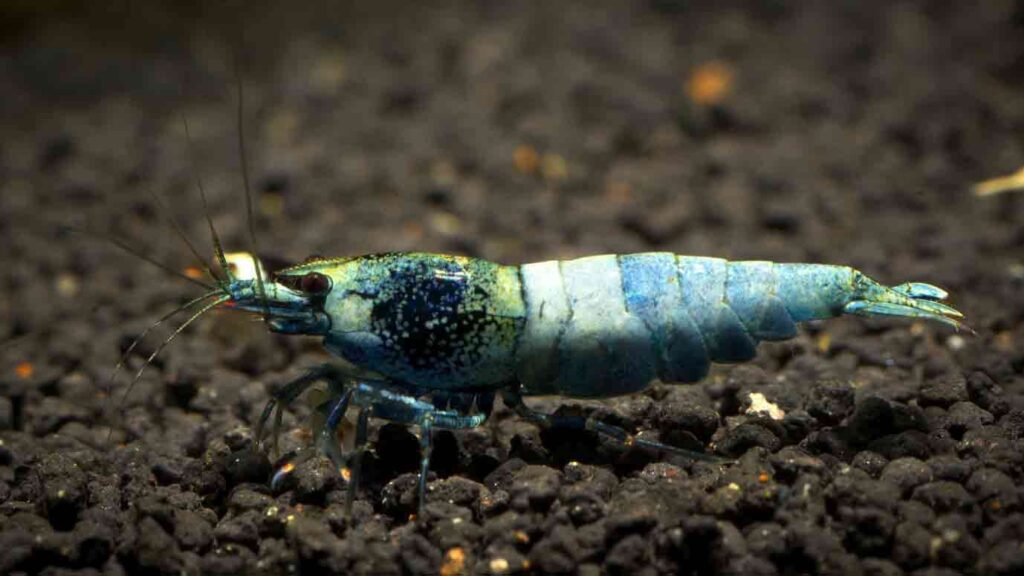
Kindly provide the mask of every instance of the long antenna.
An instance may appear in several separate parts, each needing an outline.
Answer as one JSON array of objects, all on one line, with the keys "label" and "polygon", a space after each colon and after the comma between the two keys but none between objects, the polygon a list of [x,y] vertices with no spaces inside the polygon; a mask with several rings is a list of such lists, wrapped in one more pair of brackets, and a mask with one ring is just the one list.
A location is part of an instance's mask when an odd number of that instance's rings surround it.
[{"label": "long antenna", "polygon": [[[117,376],[125,366],[132,353],[150,332],[174,316],[220,293],[219,290],[201,295],[170,311],[152,323],[136,337],[122,354],[117,364],[110,374],[104,389],[108,394],[112,396],[113,387]],[[124,404],[135,382],[133,379],[118,405],[118,412],[122,414]],[[108,444],[113,430],[113,426],[108,430],[106,443]]]},{"label": "long antenna", "polygon": [[137,382],[141,379],[145,371],[154,360],[163,350],[168,345],[183,331],[190,325],[200,317],[209,311],[230,299],[230,295],[222,295],[213,301],[208,303],[201,308],[187,319],[170,334],[147,358],[145,362],[137,372],[122,396],[119,406],[119,411],[123,411],[124,404]]},{"label": "long antenna", "polygon": [[[258,257],[258,248],[254,225],[254,212],[249,175],[244,133],[244,92],[242,79],[241,58],[237,52],[235,58],[235,64],[237,95],[237,126],[238,148],[246,202],[247,218],[251,255],[254,265],[257,283],[257,289],[263,310],[264,322],[269,317],[269,308],[267,303],[265,286],[263,281],[261,267]],[[239,42],[244,46],[244,36]]]},{"label": "long antenna", "polygon": [[222,282],[199,253],[195,246],[190,240],[180,224],[171,212],[170,208],[161,196],[151,189],[147,189],[153,199],[159,206],[164,215],[165,219],[169,222],[176,233],[185,244],[199,265],[204,271],[209,278],[219,286],[222,286]]},{"label": "long antenna", "polygon": [[207,222],[217,261],[229,282],[234,282],[234,277],[228,264],[223,249],[222,244],[214,226],[210,213],[208,201],[202,181],[199,175],[193,141],[191,135],[187,118],[182,112],[182,121],[188,147],[190,165],[194,176],[196,185],[198,189],[203,207],[204,216]]},{"label": "long antenna", "polygon": [[118,374],[126,364],[131,355],[136,348],[145,338],[150,332],[174,316],[205,300],[218,295],[222,295],[221,291],[212,291],[197,297],[170,311],[146,327],[130,344],[123,353],[117,364],[110,374],[108,380],[107,389],[111,390]]},{"label": "long antenna", "polygon": [[67,224],[61,224],[61,228],[71,232],[93,237],[108,241],[120,249],[148,263],[170,275],[185,280],[203,287],[208,290],[214,290],[215,286],[184,274],[158,261],[128,244],[122,240],[110,234],[92,230],[71,226]]}]

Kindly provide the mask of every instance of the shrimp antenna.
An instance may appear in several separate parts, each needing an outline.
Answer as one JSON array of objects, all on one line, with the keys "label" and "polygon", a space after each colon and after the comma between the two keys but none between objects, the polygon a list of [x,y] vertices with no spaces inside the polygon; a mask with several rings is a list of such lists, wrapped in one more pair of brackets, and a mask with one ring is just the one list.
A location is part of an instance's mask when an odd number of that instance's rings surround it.
[{"label": "shrimp antenna", "polygon": [[117,365],[112,370],[108,380],[107,390],[111,389],[117,375],[124,366],[134,350],[145,338],[151,331],[159,326],[164,322],[183,311],[203,301],[222,293],[219,291],[213,291],[194,298],[182,305],[172,310],[152,323],[134,339],[123,353]]},{"label": "shrimp antenna", "polygon": [[182,240],[192,254],[196,261],[210,279],[218,286],[223,287],[224,285],[220,278],[215,274],[206,261],[199,253],[195,246],[190,240],[180,224],[171,212],[169,207],[161,196],[149,188],[150,195],[159,206],[164,215],[165,219],[169,222],[176,233]]},{"label": "shrimp antenna", "polygon": [[93,230],[75,227],[67,224],[62,224],[61,229],[108,241],[120,249],[152,265],[170,275],[185,280],[203,287],[208,290],[214,290],[215,286],[184,274],[160,262],[131,246],[122,240],[112,235]]},{"label": "shrimp antenna", "polygon": [[[231,295],[221,295],[213,301],[204,305],[181,324],[148,356],[145,362],[135,375],[123,395],[119,404],[119,411],[123,413],[123,407],[133,388],[143,375],[145,371],[149,366],[162,351],[168,345],[182,332],[195,321],[209,311],[229,300]],[[173,312],[176,313],[187,308],[193,302],[190,302]],[[213,295],[220,294],[219,291],[205,296],[209,297]],[[199,300],[204,299],[201,296]],[[110,432],[108,431],[108,439]]]},{"label": "shrimp antenna", "polygon": [[204,186],[198,171],[193,142],[191,135],[187,118],[182,112],[182,122],[188,146],[189,160],[202,203],[204,216],[207,223],[214,248],[215,256],[229,283],[234,281],[234,277],[223,250],[222,244],[214,226],[210,213],[209,206]]},{"label": "shrimp antenna", "polygon": [[[229,283],[235,280],[223,250],[222,244],[214,226],[210,213],[208,199],[199,173],[194,144],[191,134],[187,117],[184,110],[181,110],[181,119],[185,135],[190,166],[202,203],[204,217],[207,223],[217,262],[227,279]],[[186,89],[184,85],[189,82],[189,76],[186,72],[182,85],[178,91],[183,102],[185,99]]]},{"label": "shrimp antenna", "polygon": [[[125,366],[131,355],[137,347],[146,337],[150,332],[174,316],[214,296],[222,294],[221,290],[214,290],[193,299],[167,313],[149,325],[134,339],[123,353],[115,367],[111,372],[104,389],[109,395],[112,391],[117,376]],[[119,408],[123,408],[123,404],[127,396],[126,392]],[[112,428],[108,432],[108,444],[110,435]]]},{"label": "shrimp antenna", "polygon": [[[234,63],[236,78],[237,100],[237,131],[238,147],[242,178],[244,187],[251,255],[253,261],[257,283],[257,289],[263,310],[264,322],[269,315],[269,310],[266,297],[266,291],[262,276],[261,265],[258,258],[258,248],[254,225],[254,212],[249,175],[244,133],[244,92],[242,79],[241,58],[240,54],[236,51]],[[244,37],[240,41],[244,45]]]}]

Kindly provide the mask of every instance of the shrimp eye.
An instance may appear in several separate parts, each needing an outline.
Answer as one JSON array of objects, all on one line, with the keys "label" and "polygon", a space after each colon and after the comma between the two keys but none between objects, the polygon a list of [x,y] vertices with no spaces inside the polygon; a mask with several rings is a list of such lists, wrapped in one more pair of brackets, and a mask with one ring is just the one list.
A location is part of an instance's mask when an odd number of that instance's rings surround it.
[{"label": "shrimp eye", "polygon": [[326,292],[330,289],[331,283],[330,278],[323,274],[316,272],[309,272],[301,277],[299,284],[299,289],[303,292],[309,294],[320,294]]}]

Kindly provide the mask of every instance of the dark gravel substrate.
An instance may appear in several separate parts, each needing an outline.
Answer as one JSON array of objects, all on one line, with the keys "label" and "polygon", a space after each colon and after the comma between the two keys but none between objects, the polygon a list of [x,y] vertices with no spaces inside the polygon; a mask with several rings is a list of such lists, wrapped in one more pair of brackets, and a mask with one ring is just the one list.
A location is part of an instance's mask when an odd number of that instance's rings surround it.
[{"label": "dark gravel substrate", "polygon": [[[415,7],[385,0],[368,6],[303,12],[247,5],[246,125],[262,250],[270,260],[414,249],[464,253],[509,262],[653,249],[724,257],[851,264],[884,282],[928,281],[949,289],[977,336],[917,323],[842,319],[810,327],[792,342],[764,347],[757,362],[715,372],[700,386],[667,386],[598,404],[539,399],[536,406],[609,410],[608,419],[684,446],[706,446],[737,461],[726,466],[663,458],[583,434],[542,433],[502,408],[478,431],[438,434],[426,517],[411,523],[418,446],[411,430],[377,425],[353,524],[343,517],[345,483],[322,458],[301,465],[278,494],[265,484],[272,463],[252,450],[250,426],[274,387],[326,357],[316,341],[270,337],[259,324],[226,311],[204,319],[164,351],[128,397],[122,417],[106,382],[119,354],[146,325],[194,291],[100,241],[60,229],[64,222],[113,233],[178,270],[190,261],[149,193],[160,193],[206,253],[208,246],[178,111],[185,110],[216,225],[232,249],[248,248],[234,137],[231,60],[222,40],[238,30],[237,12],[135,5],[131,13],[21,14],[0,51],[0,338],[31,334],[0,349],[0,574],[567,573],[594,574],[1024,574],[1024,193],[974,198],[970,185],[1024,165],[1024,2],[761,3],[680,1],[549,3],[457,2]],[[687,77],[712,61],[731,73],[731,88],[716,103],[699,105],[687,96]],[[285,418],[285,448],[302,443],[309,403],[301,400]],[[785,411],[783,419],[747,414],[754,393]],[[156,347],[155,338],[131,356],[129,376]]]}]

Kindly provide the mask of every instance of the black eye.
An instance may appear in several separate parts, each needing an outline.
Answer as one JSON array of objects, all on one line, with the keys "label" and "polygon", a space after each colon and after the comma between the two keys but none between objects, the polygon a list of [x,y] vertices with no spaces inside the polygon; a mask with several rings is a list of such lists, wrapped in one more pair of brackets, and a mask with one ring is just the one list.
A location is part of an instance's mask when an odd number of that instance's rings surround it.
[{"label": "black eye", "polygon": [[323,274],[315,272],[311,272],[302,276],[299,285],[299,289],[303,292],[309,294],[322,294],[330,289],[331,282],[329,277]]}]

